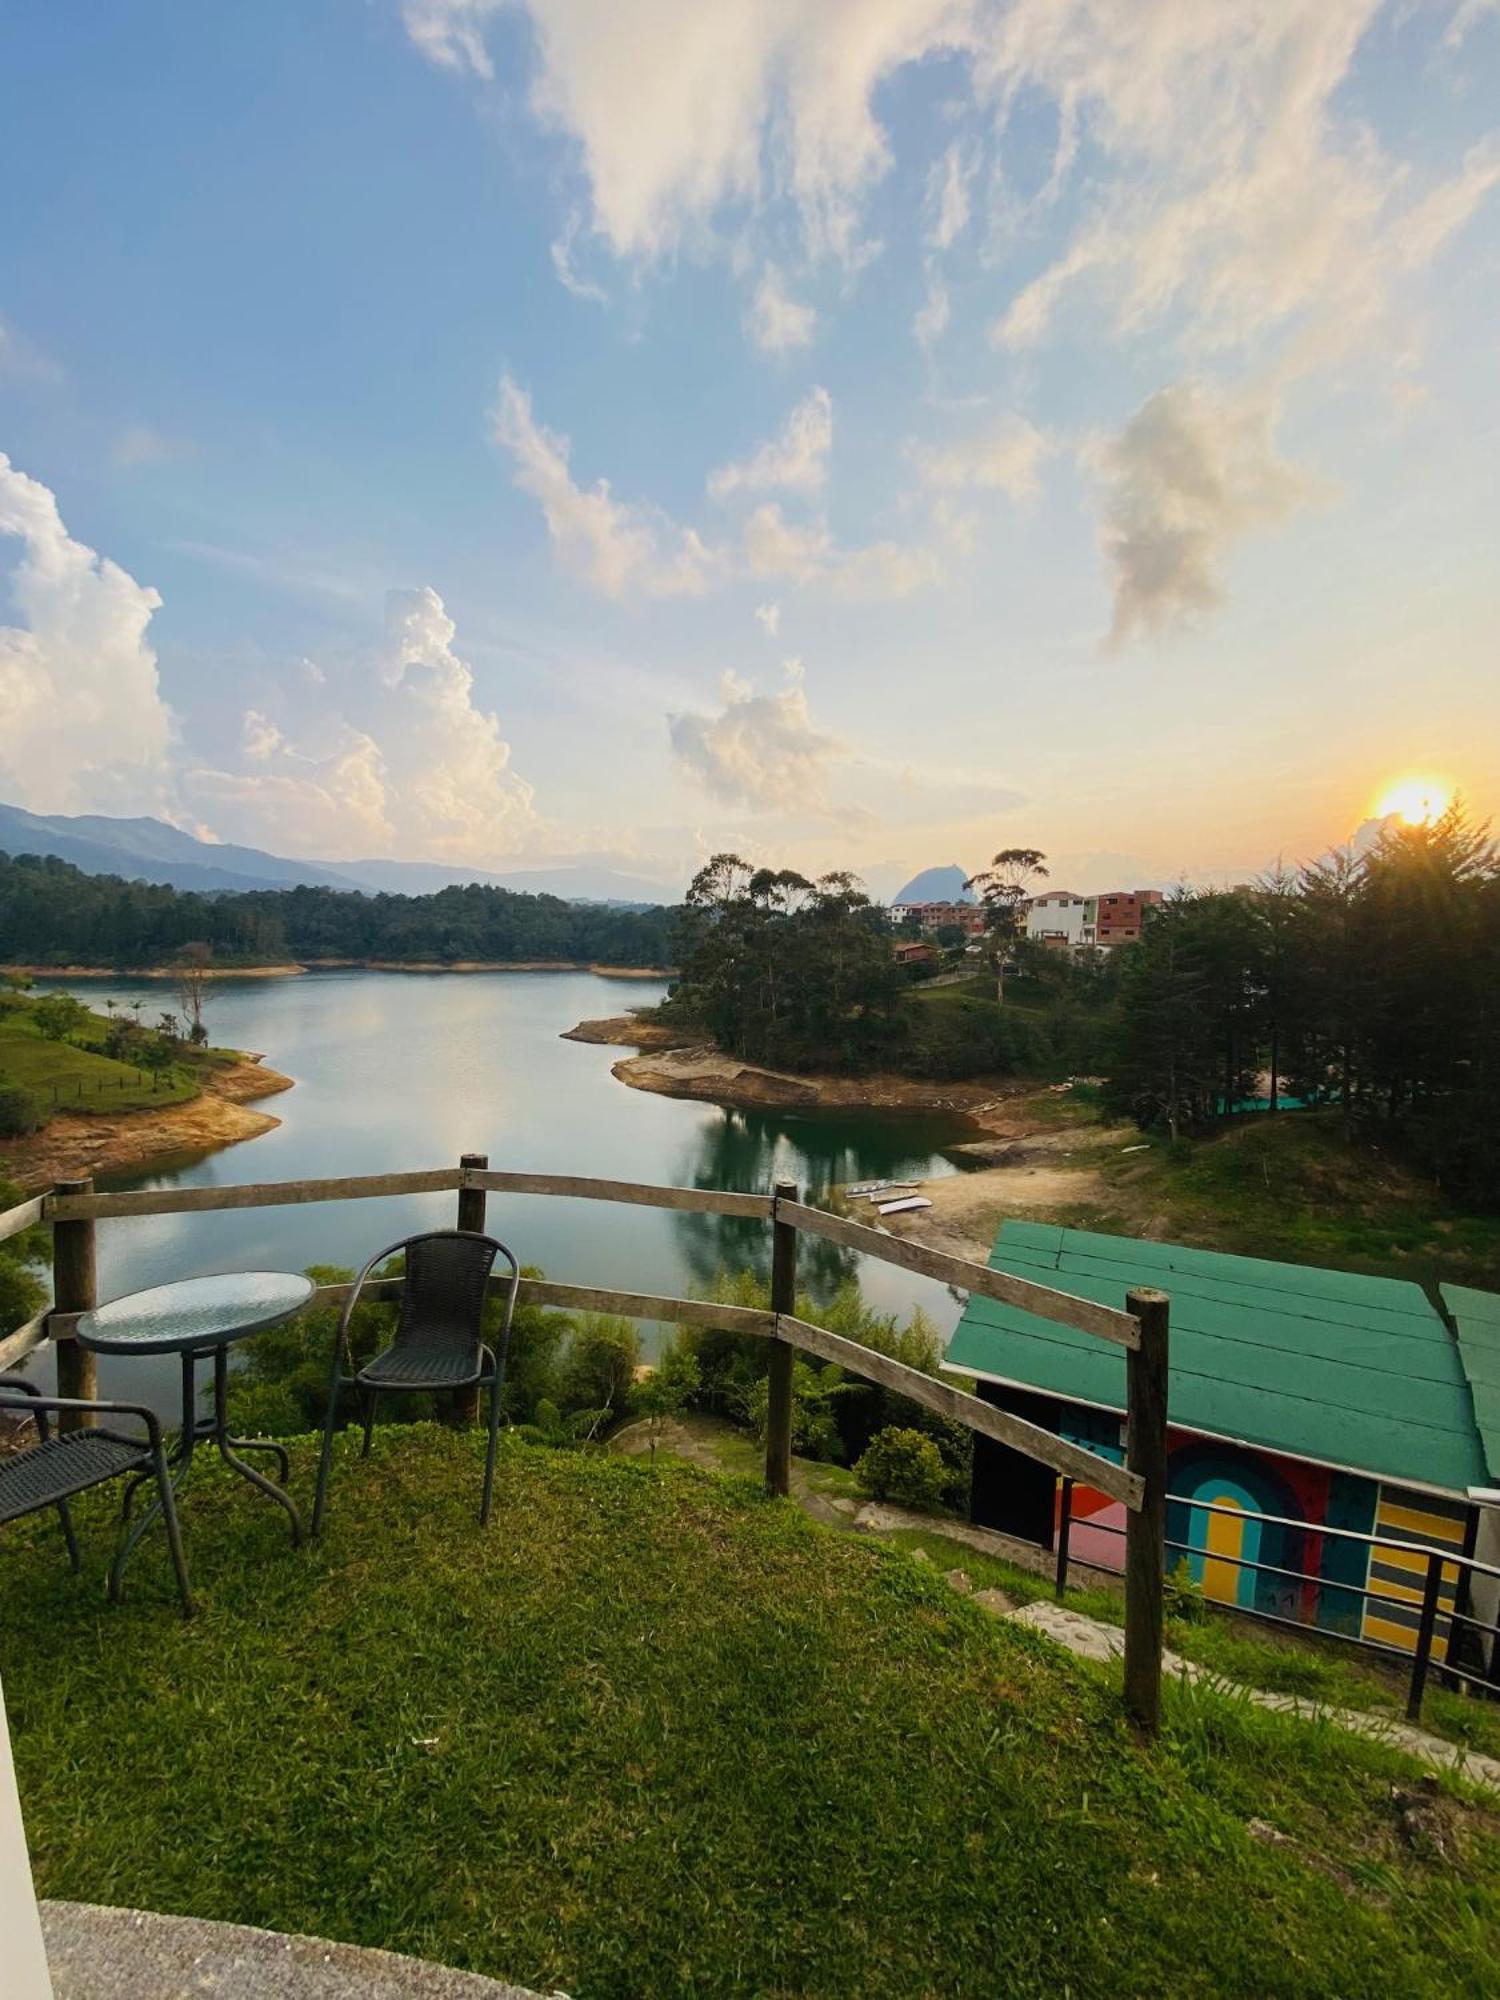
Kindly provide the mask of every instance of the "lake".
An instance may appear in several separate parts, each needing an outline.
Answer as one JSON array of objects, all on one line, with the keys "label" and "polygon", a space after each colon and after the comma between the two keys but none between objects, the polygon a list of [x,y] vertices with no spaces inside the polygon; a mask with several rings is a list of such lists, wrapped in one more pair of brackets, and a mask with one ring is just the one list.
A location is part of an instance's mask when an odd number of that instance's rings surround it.
[{"label": "lake", "polygon": [[[411,974],[349,971],[214,983],[205,1018],[215,1044],[257,1050],[296,1084],[259,1105],[283,1121],[275,1131],[211,1154],[100,1182],[112,1188],[214,1185],[413,1170],[455,1164],[464,1151],[488,1153],[492,1167],[757,1192],[788,1179],[814,1199],[836,1182],[956,1171],[944,1150],[965,1137],[960,1120],[945,1115],[730,1109],[631,1090],[609,1074],[626,1050],[558,1039],[577,1021],[620,1013],[662,997],[664,985],[586,973]],[[355,1265],[400,1236],[454,1221],[456,1196],[449,1194],[101,1222],[97,1230],[101,1298],[187,1275],[243,1268]],[[756,1222],[615,1204],[491,1194],[487,1225],[527,1263],[562,1281],[681,1296],[707,1285],[721,1268],[769,1270],[769,1228]],[[803,1282],[823,1293],[853,1270],[872,1304],[904,1315],[920,1303],[947,1335],[960,1307],[945,1287],[804,1237]],[[170,1415],[176,1391],[176,1362],[100,1358],[101,1393],[149,1397]],[[74,987],[92,1004],[145,997],[147,1018],[171,1001],[159,982],[90,981]],[[643,1328],[649,1352],[660,1329]]]}]

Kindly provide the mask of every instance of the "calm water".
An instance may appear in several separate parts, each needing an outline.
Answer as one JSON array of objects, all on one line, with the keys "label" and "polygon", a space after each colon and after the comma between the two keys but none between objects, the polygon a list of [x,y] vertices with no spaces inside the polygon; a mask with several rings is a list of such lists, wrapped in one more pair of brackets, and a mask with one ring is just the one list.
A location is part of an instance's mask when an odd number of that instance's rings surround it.
[{"label": "calm water", "polygon": [[[209,1185],[412,1170],[455,1164],[463,1151],[487,1152],[495,1170],[544,1171],[759,1192],[785,1178],[815,1197],[836,1181],[951,1172],[942,1150],[962,1136],[954,1120],[932,1116],[732,1110],[632,1091],[609,1074],[626,1050],[559,1040],[572,1024],[657,1000],[661,986],[588,974],[396,974],[353,972],[215,984],[206,1016],[215,1043],[261,1051],[296,1087],[263,1103],[283,1123],[270,1134],[148,1175],[111,1179],[109,1187]],[[102,1298],[182,1276],[237,1268],[353,1265],[400,1236],[453,1221],[456,1196],[450,1194],[102,1222],[97,1233]],[[613,1204],[490,1195],[487,1224],[527,1263],[560,1280],[677,1295],[708,1283],[720,1268],[768,1270],[769,1229],[758,1223]],[[919,1302],[947,1333],[959,1310],[946,1288],[804,1238],[804,1273],[817,1291],[855,1269],[870,1301],[903,1314]],[[151,1397],[172,1410],[177,1364],[100,1357],[101,1392]],[[147,1017],[168,1002],[157,983],[87,983],[91,1003],[145,996]]]}]

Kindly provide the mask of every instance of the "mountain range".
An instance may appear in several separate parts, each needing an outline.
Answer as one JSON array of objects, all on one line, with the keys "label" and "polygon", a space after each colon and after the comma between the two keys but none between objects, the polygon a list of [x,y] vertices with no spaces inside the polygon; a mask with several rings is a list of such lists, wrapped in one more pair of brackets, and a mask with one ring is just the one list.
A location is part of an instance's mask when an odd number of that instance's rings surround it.
[{"label": "mountain range", "polygon": [[0,803],[0,853],[54,855],[91,874],[109,874],[196,891],[257,890],[315,886],[368,893],[425,894],[456,884],[481,883],[527,893],[553,895],[568,901],[652,905],[676,900],[659,885],[586,860],[554,868],[495,872],[470,866],[374,859],[334,863],[288,859],[251,847],[204,841],[154,817],[120,818],[103,815],[40,815]]}]

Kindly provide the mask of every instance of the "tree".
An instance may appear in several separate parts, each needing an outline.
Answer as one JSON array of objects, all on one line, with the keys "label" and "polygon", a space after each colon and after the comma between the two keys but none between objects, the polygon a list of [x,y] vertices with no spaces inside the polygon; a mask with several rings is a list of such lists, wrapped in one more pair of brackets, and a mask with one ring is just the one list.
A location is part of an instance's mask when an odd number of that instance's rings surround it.
[{"label": "tree", "polygon": [[203,1017],[210,975],[211,947],[202,941],[184,945],[175,963],[174,973],[176,997],[183,1017],[187,1024],[188,1039],[195,1048],[205,1045],[208,1038]]},{"label": "tree", "polygon": [[49,1039],[61,1042],[80,1030],[88,1018],[88,1009],[74,997],[65,993],[56,993],[45,996],[33,1004],[32,1015],[40,1034]]},{"label": "tree", "polygon": [[675,1415],[698,1393],[701,1386],[701,1372],[696,1355],[686,1350],[673,1347],[665,1351],[656,1365],[636,1383],[632,1399],[633,1405],[647,1421],[652,1462],[666,1419]]},{"label": "tree", "polygon": [[996,853],[989,868],[968,879],[964,887],[979,890],[985,912],[986,930],[992,940],[992,959],[997,981],[996,1003],[1004,1004],[1004,970],[1019,930],[1021,913],[1027,898],[1030,878],[1047,879],[1046,857],[1041,851],[1027,848],[1011,848]]}]

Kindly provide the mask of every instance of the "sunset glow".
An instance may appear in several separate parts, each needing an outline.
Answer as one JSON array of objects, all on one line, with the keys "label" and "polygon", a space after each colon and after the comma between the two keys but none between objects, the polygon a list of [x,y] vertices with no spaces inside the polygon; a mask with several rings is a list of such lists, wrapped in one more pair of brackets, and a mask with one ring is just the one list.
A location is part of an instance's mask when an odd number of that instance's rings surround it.
[{"label": "sunset glow", "polygon": [[1408,825],[1425,825],[1440,817],[1450,803],[1451,787],[1442,780],[1429,777],[1408,777],[1395,782],[1382,793],[1375,808],[1378,817],[1397,815]]}]

